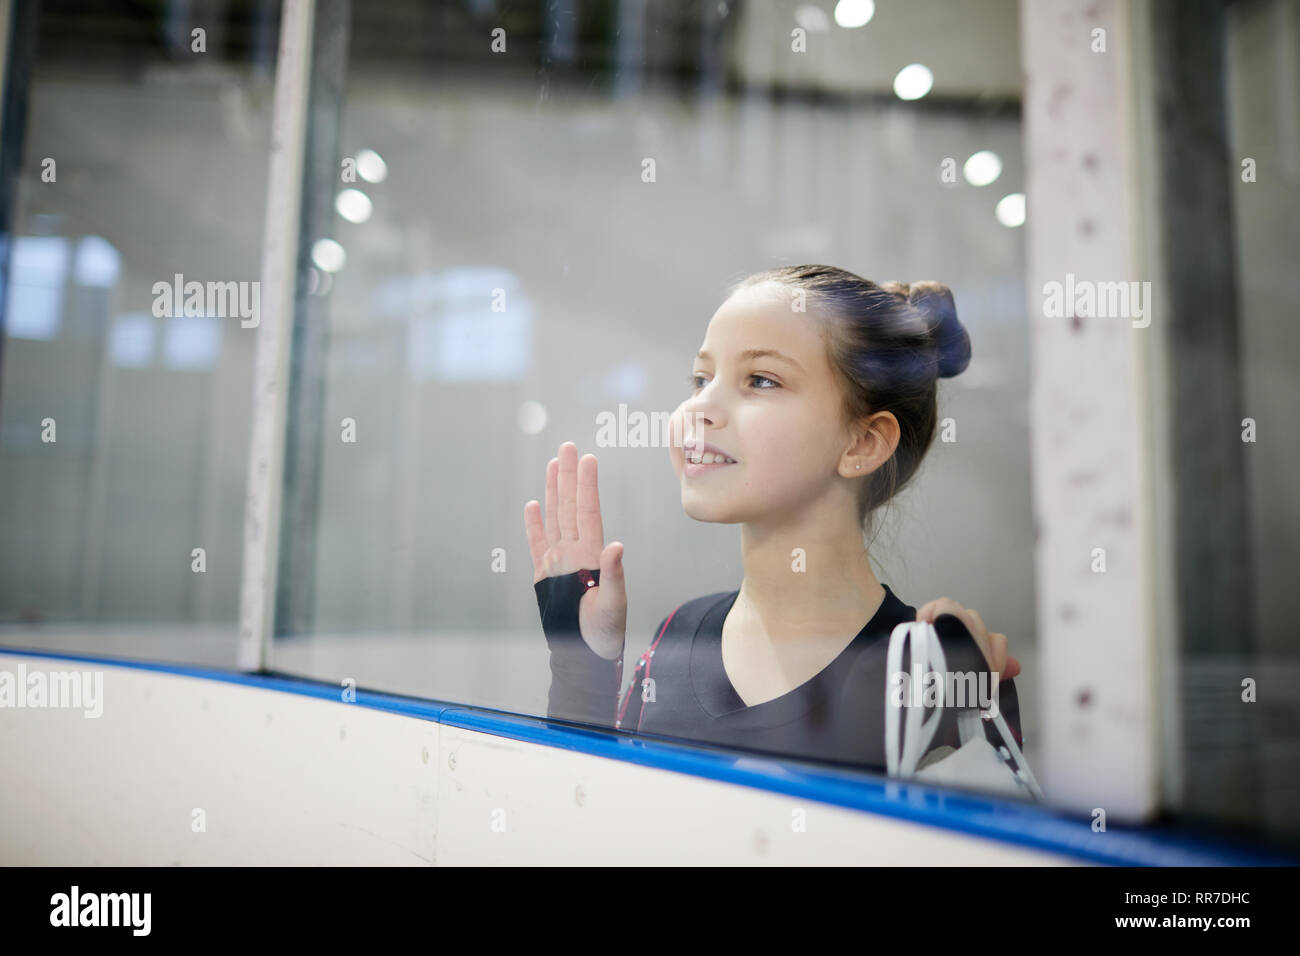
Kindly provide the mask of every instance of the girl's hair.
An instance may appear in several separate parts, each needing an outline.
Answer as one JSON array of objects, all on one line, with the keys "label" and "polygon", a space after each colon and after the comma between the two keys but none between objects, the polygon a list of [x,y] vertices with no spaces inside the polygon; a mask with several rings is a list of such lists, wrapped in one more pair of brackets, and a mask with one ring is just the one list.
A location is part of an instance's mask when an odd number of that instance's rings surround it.
[{"label": "girl's hair", "polygon": [[971,354],[970,338],[958,319],[950,288],[937,282],[876,283],[836,267],[812,264],[777,268],[750,275],[732,287],[731,292],[763,283],[774,283],[805,292],[804,302],[822,316],[831,365],[844,388],[846,420],[855,421],[880,411],[892,411],[900,426],[900,438],[895,452],[883,466],[867,477],[858,502],[858,522],[870,533],[873,512],[902,490],[915,474],[934,437],[937,423],[937,378],[955,376],[967,367]]}]

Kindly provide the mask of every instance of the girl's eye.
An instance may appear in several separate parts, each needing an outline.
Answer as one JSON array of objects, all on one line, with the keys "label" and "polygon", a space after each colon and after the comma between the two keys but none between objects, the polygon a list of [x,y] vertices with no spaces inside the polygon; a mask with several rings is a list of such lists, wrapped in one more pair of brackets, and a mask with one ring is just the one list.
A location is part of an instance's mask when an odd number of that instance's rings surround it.
[{"label": "girl's eye", "polygon": [[[755,380],[768,383],[767,385],[759,387],[758,390],[769,390],[782,387],[777,382],[765,376],[755,373],[750,376],[750,380]],[[688,378],[688,384],[693,390],[697,390],[701,387],[700,382],[703,376],[693,373]]]}]

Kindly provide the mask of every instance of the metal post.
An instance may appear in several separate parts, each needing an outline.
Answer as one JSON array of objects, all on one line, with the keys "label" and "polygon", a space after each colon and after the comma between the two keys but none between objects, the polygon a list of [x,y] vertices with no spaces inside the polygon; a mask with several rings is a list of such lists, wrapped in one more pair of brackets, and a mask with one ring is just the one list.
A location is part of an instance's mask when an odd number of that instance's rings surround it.
[{"label": "metal post", "polygon": [[256,328],[253,415],[246,502],[238,664],[244,671],[268,668],[273,636],[279,549],[291,333],[295,299],[307,112],[315,0],[284,0],[276,80],[263,249],[260,322]]},{"label": "metal post", "polygon": [[1149,819],[1159,807],[1157,613],[1153,576],[1153,499],[1147,438],[1152,432],[1146,355],[1153,333],[1127,318],[1083,315],[1068,301],[1064,318],[1046,314],[1047,283],[1150,281],[1143,262],[1132,84],[1133,62],[1128,3],[1100,0],[1087,5],[1063,0],[1022,0],[1020,7],[1025,88],[1027,280],[1032,348],[1031,420],[1039,641],[1043,676],[1040,778],[1051,803],[1094,816],[1098,808],[1111,820]]}]

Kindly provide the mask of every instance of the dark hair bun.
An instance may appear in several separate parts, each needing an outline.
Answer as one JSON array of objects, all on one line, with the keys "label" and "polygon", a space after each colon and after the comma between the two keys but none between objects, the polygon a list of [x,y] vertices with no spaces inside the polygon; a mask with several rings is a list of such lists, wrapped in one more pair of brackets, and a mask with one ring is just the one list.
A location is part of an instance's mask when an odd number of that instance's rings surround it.
[{"label": "dark hair bun", "polygon": [[939,377],[946,378],[958,375],[968,367],[971,356],[971,345],[968,333],[958,318],[951,291],[946,285],[931,281],[912,282],[908,286],[908,300],[925,318],[931,339],[936,348]]}]

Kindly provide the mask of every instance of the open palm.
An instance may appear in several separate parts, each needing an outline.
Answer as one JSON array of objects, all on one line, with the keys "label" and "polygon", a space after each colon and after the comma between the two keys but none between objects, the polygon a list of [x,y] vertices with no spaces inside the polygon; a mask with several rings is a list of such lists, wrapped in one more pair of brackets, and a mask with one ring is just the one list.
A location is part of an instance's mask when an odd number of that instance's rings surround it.
[{"label": "open palm", "polygon": [[589,589],[579,604],[579,626],[583,639],[594,652],[608,660],[616,659],[624,650],[627,603],[622,561],[623,545],[618,542],[604,543],[597,477],[597,458],[590,453],[579,460],[575,443],[564,442],[546,468],[545,522],[537,499],[525,504],[524,518],[535,583],[549,577],[561,576],[583,569],[600,569],[600,584]]}]

